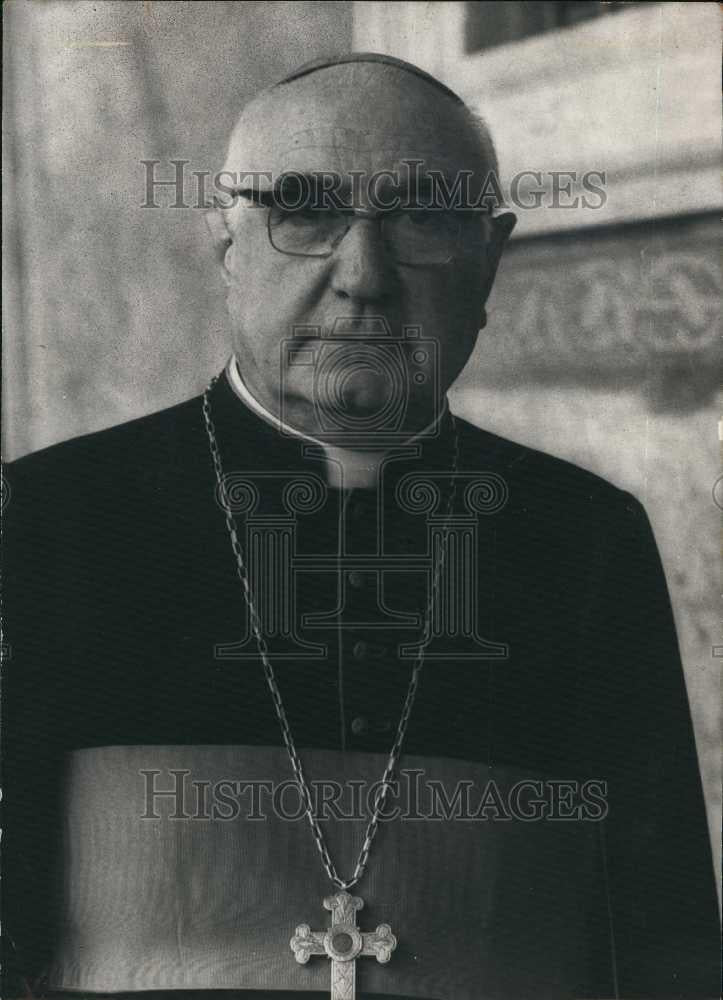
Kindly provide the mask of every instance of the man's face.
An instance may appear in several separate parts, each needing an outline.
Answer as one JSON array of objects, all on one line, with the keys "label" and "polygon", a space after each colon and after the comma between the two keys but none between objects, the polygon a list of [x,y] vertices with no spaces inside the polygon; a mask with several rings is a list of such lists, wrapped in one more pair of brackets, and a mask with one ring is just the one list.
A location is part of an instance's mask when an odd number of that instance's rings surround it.
[{"label": "man's face", "polygon": [[[390,396],[403,394],[404,428],[419,431],[433,418],[440,399],[469,358],[480,326],[486,287],[496,264],[489,221],[478,216],[461,221],[462,233],[452,259],[444,263],[402,263],[381,232],[379,218],[345,216],[352,225],[326,257],[291,256],[273,248],[268,235],[268,208],[241,197],[227,218],[232,239],[223,260],[234,346],[247,386],[264,405],[296,427],[324,437],[319,407],[337,408],[373,429],[376,414],[390,413]],[[402,183],[399,191],[388,174],[381,176],[377,190],[382,198],[397,192],[404,202],[410,161],[422,161],[417,174],[423,180],[428,170],[442,171],[450,184],[459,170],[482,172],[477,147],[458,106],[442,92],[411,74],[386,65],[351,64],[323,69],[263,95],[248,108],[231,144],[225,168],[236,176],[255,171],[273,176],[241,179],[239,186],[269,192],[279,177],[290,172],[340,177],[339,196],[353,195],[356,206],[368,206],[368,179],[378,171],[388,171]],[[385,369],[387,355],[366,333],[371,319],[382,317],[392,334],[395,372]],[[437,349],[421,351],[403,338],[405,327],[419,326],[421,339],[435,343]],[[334,337],[334,363],[321,370],[330,357],[329,337]],[[299,351],[286,349],[295,332]],[[413,359],[427,358],[421,367]]]}]

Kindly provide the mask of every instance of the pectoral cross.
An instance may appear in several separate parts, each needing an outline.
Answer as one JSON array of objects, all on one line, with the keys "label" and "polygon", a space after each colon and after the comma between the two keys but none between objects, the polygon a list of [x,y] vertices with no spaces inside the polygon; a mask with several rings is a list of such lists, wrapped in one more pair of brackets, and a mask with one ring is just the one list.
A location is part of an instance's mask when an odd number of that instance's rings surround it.
[{"label": "pectoral cross", "polygon": [[356,911],[361,910],[364,904],[362,899],[342,891],[323,900],[323,906],[332,913],[330,929],[323,931],[312,931],[307,923],[297,926],[290,944],[298,963],[306,964],[312,956],[327,955],[331,960],[331,1000],[356,1000],[356,958],[362,956],[375,956],[378,962],[387,963],[398,943],[388,924],[379,924],[374,932],[360,932],[356,926]]}]

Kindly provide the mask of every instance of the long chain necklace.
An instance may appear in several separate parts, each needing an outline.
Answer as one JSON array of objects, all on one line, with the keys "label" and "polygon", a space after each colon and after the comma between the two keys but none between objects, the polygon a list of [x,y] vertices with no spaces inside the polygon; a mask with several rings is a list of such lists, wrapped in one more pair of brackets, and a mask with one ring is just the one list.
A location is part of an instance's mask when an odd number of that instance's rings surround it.
[{"label": "long chain necklace", "polygon": [[456,421],[451,413],[454,435],[452,485],[447,502],[443,540],[435,565],[424,617],[423,638],[410,680],[395,737],[352,877],[346,880],[341,878],[329,853],[324,835],[314,812],[312,797],[288,721],[251,588],[243,551],[225,488],[225,479],[210,402],[210,394],[217,381],[216,376],[203,393],[202,409],[217,485],[217,495],[222,507],[249,618],[287,753],[301,794],[307,818],[326,873],[339,892],[323,900],[324,907],[332,913],[331,926],[327,931],[315,932],[306,924],[298,925],[290,944],[298,963],[305,964],[312,955],[327,955],[331,960],[331,1000],[355,1000],[355,958],[371,954],[381,963],[388,962],[397,942],[388,924],[381,924],[372,932],[359,932],[356,926],[356,911],[363,907],[363,900],[346,892],[363,878],[388,793],[393,781],[416,695],[424,659],[424,647],[430,636],[433,608],[438,598],[440,576],[445,560],[447,535],[455,498],[459,443]]}]

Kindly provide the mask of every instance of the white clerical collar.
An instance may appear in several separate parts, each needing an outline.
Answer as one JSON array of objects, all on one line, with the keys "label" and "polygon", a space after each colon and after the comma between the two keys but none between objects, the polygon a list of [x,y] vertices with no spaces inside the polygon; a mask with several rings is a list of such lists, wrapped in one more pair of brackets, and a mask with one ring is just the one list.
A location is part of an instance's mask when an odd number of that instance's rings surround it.
[{"label": "white clerical collar", "polygon": [[[376,487],[380,466],[386,453],[384,450],[374,451],[345,449],[325,443],[288,425],[264,407],[249,390],[242,377],[236,356],[232,355],[227,365],[226,372],[230,385],[243,403],[260,418],[280,432],[300,439],[323,449],[326,457],[328,484],[334,488],[355,489],[371,489]],[[409,441],[427,434],[434,424]],[[444,410],[435,423],[443,417],[447,407],[446,398]]]}]

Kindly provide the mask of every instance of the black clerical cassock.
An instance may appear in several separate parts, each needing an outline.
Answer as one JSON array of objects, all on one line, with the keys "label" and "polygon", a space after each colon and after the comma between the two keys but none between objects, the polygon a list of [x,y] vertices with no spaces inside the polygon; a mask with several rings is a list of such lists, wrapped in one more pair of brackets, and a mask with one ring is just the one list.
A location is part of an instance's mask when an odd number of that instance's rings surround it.
[{"label": "black clerical cassock", "polygon": [[[224,374],[209,394],[218,443],[290,727],[311,777],[363,788],[380,778],[404,702],[440,539],[453,539],[401,762],[407,785],[445,790],[448,816],[431,818],[421,801],[400,803],[418,815],[395,818],[380,831],[370,857],[359,925],[390,924],[399,944],[388,966],[360,958],[358,992],[430,998],[557,996],[710,996],[717,990],[717,918],[707,831],[685,690],[665,581],[647,519],[636,499],[578,468],[443,416],[436,436],[389,450],[375,490],[329,490],[323,453],[269,425],[243,405]],[[268,803],[263,818],[234,812],[234,795],[198,806],[199,787],[214,795],[223,779],[283,782],[291,778],[274,708],[259,665],[218,495],[199,398],[158,414],[44,450],[7,467],[10,501],[6,514],[4,733],[3,929],[8,997],[30,989],[121,994],[141,990],[246,990],[245,997],[328,989],[326,958],[297,964],[288,942],[299,923],[323,929],[322,897],[332,892],[305,819],[286,820]],[[365,822],[331,817],[325,827],[337,867],[352,868]],[[170,788],[187,771],[186,819],[173,821]],[[511,809],[511,789],[522,781],[547,803],[536,812],[530,796]],[[452,798],[466,788],[467,814],[455,816]],[[595,809],[578,800],[582,788],[594,789]],[[495,790],[482,811],[480,794]]]}]

